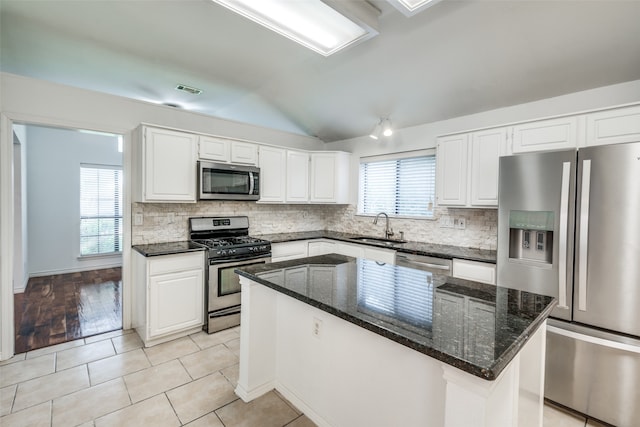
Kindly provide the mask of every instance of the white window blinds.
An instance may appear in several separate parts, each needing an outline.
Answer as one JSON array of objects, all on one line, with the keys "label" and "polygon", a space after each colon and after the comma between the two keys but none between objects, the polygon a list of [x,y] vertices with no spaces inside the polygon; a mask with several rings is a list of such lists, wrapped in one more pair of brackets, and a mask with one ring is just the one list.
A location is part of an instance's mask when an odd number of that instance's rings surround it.
[{"label": "white window blinds", "polygon": [[80,256],[122,252],[122,212],[123,208],[122,193],[122,171],[119,167],[111,166],[82,165],[80,169]]},{"label": "white window blinds", "polygon": [[384,212],[390,215],[400,216],[423,217],[432,218],[434,213],[436,164],[434,154],[425,154],[412,157],[408,157],[393,159],[372,159],[372,161],[363,160],[360,165],[359,195],[358,212],[362,214],[376,214],[380,212]]}]

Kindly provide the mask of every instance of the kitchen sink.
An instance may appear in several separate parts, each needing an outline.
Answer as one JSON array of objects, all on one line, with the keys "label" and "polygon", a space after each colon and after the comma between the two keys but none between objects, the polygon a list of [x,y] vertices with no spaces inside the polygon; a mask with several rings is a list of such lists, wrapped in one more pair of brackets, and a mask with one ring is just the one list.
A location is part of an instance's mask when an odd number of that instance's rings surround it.
[{"label": "kitchen sink", "polygon": [[383,244],[383,245],[392,246],[399,244],[402,244],[408,242],[404,240],[396,240],[380,238],[363,236],[358,236],[360,237],[356,237],[349,239],[356,241],[364,243]]}]

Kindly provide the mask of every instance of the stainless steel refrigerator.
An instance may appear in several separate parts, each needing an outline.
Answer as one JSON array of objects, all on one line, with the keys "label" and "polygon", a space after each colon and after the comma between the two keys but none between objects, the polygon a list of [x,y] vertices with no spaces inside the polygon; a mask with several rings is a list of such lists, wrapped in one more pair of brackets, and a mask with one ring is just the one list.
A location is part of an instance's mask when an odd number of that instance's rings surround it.
[{"label": "stainless steel refrigerator", "polygon": [[553,314],[548,327],[545,390],[546,398],[616,426],[637,426],[640,421],[640,142],[583,148],[576,150],[518,155],[500,158],[497,281],[498,285],[531,291],[556,297],[559,303]]}]

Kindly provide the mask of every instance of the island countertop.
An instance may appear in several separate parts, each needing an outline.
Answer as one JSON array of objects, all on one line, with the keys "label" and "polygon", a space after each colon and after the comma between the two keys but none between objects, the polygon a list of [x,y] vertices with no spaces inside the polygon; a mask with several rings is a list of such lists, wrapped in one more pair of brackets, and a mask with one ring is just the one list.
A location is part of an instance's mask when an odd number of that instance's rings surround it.
[{"label": "island countertop", "polygon": [[234,270],[240,275],[408,347],[483,379],[494,381],[548,316],[556,302],[554,298],[533,293],[458,279],[435,273],[332,254],[273,263],[253,265]]}]

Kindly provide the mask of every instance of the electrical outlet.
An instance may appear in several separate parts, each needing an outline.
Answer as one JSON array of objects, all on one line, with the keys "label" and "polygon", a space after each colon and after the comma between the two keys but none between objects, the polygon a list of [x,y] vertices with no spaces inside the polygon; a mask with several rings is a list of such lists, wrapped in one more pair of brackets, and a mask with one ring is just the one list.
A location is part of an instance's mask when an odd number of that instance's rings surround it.
[{"label": "electrical outlet", "polygon": [[175,213],[171,212],[167,214],[168,223],[171,224],[173,224],[175,220]]},{"label": "electrical outlet", "polygon": [[456,228],[464,230],[466,227],[466,219],[463,217],[461,217],[457,219],[457,223]]},{"label": "electrical outlet", "polygon": [[139,213],[138,213],[134,215],[134,225],[139,226],[143,225],[143,215]]},{"label": "electrical outlet", "polygon": [[312,336],[319,338],[321,337],[322,327],[322,320],[319,319],[315,317],[313,318],[312,327]]}]

